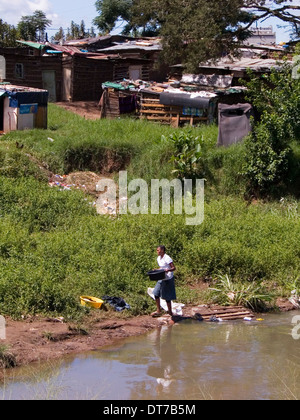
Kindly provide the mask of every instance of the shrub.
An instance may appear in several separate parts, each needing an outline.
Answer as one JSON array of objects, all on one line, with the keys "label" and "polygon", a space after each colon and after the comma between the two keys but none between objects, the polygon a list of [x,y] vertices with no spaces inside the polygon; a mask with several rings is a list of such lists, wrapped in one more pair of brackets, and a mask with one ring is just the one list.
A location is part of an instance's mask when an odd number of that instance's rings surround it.
[{"label": "shrub", "polygon": [[300,102],[300,86],[299,79],[294,79],[292,73],[292,67],[286,63],[280,70],[274,68],[269,75],[265,75],[261,78],[255,77],[249,72],[250,78],[250,82],[246,83],[248,88],[247,97],[256,108],[260,114],[260,120],[255,123],[253,134],[249,136],[246,141],[246,145],[248,152],[243,173],[248,182],[248,191],[249,195],[262,196],[274,195],[281,184],[287,185],[286,178],[289,171],[290,155],[291,150],[290,146],[292,141],[299,140],[300,132],[300,118],[299,114]]},{"label": "shrub", "polygon": [[213,300],[215,302],[226,306],[231,305],[244,306],[257,312],[261,312],[267,309],[267,302],[272,301],[273,297],[271,293],[266,291],[260,283],[254,282],[248,283],[236,282],[231,279],[228,274],[224,275],[220,275],[214,288],[211,288]]}]

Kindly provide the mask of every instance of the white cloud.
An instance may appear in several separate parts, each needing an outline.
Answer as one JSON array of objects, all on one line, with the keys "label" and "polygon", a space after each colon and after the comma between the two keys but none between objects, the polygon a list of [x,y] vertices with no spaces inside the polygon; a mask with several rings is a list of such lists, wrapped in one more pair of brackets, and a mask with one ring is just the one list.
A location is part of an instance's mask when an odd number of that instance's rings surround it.
[{"label": "white cloud", "polygon": [[51,15],[53,17],[52,7],[49,0],[1,0],[0,5],[0,17],[5,21],[10,24],[16,25],[20,21],[21,17],[26,15],[30,15],[36,10],[41,10],[46,13],[47,17],[51,19]]}]

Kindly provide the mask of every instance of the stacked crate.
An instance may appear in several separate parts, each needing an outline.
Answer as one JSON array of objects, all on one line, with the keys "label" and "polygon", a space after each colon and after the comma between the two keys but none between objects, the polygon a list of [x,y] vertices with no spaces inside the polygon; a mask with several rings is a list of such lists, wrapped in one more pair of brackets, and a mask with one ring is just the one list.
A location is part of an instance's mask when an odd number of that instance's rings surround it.
[{"label": "stacked crate", "polygon": [[209,117],[205,116],[201,117],[183,115],[183,106],[166,105],[160,104],[159,93],[146,93],[142,92],[140,98],[140,118],[158,122],[171,125],[178,128],[180,124],[184,122],[188,122],[192,125],[202,122],[207,122]]}]

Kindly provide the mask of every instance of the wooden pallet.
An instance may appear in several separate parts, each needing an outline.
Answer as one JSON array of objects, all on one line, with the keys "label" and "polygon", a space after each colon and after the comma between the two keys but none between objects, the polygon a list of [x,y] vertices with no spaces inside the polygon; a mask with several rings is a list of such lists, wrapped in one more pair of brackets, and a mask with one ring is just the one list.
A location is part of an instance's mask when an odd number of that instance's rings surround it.
[{"label": "wooden pallet", "polygon": [[178,127],[181,122],[188,122],[192,125],[203,121],[207,122],[208,118],[206,117],[187,116],[183,115],[183,108],[176,106],[167,106],[159,103],[159,99],[155,98],[148,98],[144,100],[141,98],[140,107],[140,118],[158,122],[167,123],[173,126]]},{"label": "wooden pallet", "polygon": [[213,316],[217,318],[224,320],[222,321],[229,320],[233,320],[244,319],[245,317],[253,319],[256,317],[253,312],[243,307],[239,306],[218,307],[212,306],[207,306],[203,306],[193,307],[190,312],[190,316],[196,319],[201,319],[201,318],[205,321],[210,321]]}]

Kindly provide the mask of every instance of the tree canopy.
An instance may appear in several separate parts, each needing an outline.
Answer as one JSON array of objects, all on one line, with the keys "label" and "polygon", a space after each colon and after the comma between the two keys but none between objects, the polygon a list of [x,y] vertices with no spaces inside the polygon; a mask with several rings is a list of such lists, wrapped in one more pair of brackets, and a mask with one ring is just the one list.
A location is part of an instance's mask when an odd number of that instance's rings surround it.
[{"label": "tree canopy", "polygon": [[93,21],[93,22],[98,28],[102,33],[108,33],[112,31],[115,27],[118,21],[120,19],[124,25],[125,22],[125,28],[122,30],[129,33],[132,28],[131,22],[132,20],[132,16],[133,0],[97,0],[95,4],[96,9],[99,14]]},{"label": "tree canopy", "polygon": [[37,10],[32,14],[34,15],[23,16],[20,21],[18,25],[18,31],[20,36],[23,40],[32,41],[41,41],[41,42],[45,41],[46,35],[45,31],[47,27],[51,25],[52,21],[47,19],[46,15],[43,11]]},{"label": "tree canopy", "polygon": [[16,46],[17,35],[18,31],[17,30],[14,26],[9,24],[1,19],[0,20],[0,46],[3,47],[12,47]]},{"label": "tree canopy", "polygon": [[300,19],[300,6],[292,0],[209,0],[153,0],[149,3],[149,0],[96,0],[96,10],[100,15],[94,19],[94,23],[103,33],[108,33],[123,23],[123,33],[130,33],[144,35],[160,35],[163,40],[163,54],[170,64],[174,64],[178,62],[183,62],[191,69],[201,61],[218,57],[223,54],[230,52],[234,54],[241,41],[245,40],[251,33],[251,28],[254,23],[272,17],[276,17],[293,28],[294,34],[299,35]]}]

